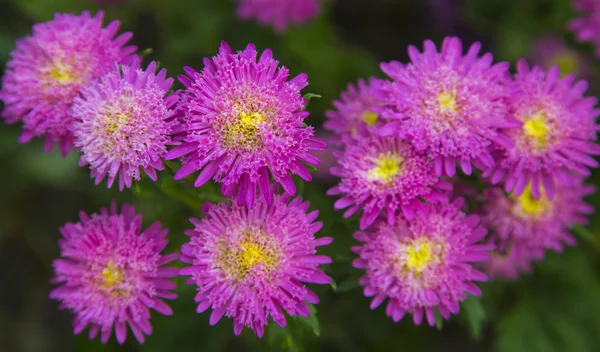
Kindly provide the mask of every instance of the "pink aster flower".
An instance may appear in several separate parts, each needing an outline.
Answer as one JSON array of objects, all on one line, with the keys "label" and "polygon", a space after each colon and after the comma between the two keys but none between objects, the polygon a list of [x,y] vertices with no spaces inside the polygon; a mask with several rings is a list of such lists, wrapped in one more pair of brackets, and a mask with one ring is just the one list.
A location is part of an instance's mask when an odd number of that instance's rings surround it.
[{"label": "pink aster flower", "polygon": [[305,100],[299,93],[308,84],[306,74],[301,74],[288,81],[288,70],[273,59],[271,50],[265,50],[257,61],[257,52],[253,44],[249,44],[244,51],[234,53],[226,43],[222,42],[218,55],[211,60],[204,59],[205,68],[199,73],[188,67],[184,68],[188,76],[179,76],[180,81],[187,89],[179,106],[182,116],[183,143],[165,155],[166,160],[184,156],[181,169],[175,174],[175,179],[181,179],[197,171],[201,171],[194,185],[199,187],[211,179],[221,183],[223,195],[229,196],[236,192],[238,204],[246,203],[252,208],[258,187],[262,197],[268,204],[271,200],[270,173],[289,195],[294,195],[296,190],[291,174],[295,174],[307,181],[311,181],[311,175],[304,163],[316,165],[320,161],[308,152],[312,150],[324,150],[328,146],[322,141],[313,137],[314,131],[312,127],[303,127],[304,119],[310,114],[304,110]]},{"label": "pink aster flower", "polygon": [[600,57],[600,1],[596,0],[573,0],[573,5],[574,9],[581,13],[581,17],[575,18],[568,23],[568,29],[575,33],[575,38],[580,42],[592,42],[595,47],[597,57]]},{"label": "pink aster flower", "polygon": [[90,325],[89,336],[93,340],[100,331],[102,344],[108,342],[114,326],[117,341],[121,344],[126,340],[127,324],[138,341],[143,344],[146,335],[151,335],[150,314],[149,307],[165,315],[172,315],[172,309],[160,299],[175,299],[177,295],[171,292],[177,286],[167,279],[177,276],[178,268],[163,266],[177,259],[178,253],[163,255],[159,254],[167,244],[167,229],[161,229],[161,224],[157,222],[141,233],[142,215],[137,215],[133,206],[123,205],[120,214],[114,201],[109,209],[101,209],[100,213],[89,216],[81,211],[79,223],[68,223],[60,229],[63,237],[59,242],[62,257],[53,261],[55,276],[51,281],[59,286],[50,293],[50,298],[61,301],[61,309],[70,309],[74,314],[74,333],[78,334]]},{"label": "pink aster flower", "polygon": [[123,46],[132,37],[131,33],[124,33],[115,38],[119,25],[119,21],[113,21],[106,27],[102,28],[103,12],[98,12],[94,18],[86,10],[79,16],[68,14],[56,14],[54,20],[34,25],[32,35],[17,41],[17,47],[12,53],[3,78],[0,99],[4,101],[5,107],[1,114],[7,123],[24,122],[23,132],[19,139],[19,143],[25,143],[36,137],[45,136],[45,151],[49,153],[55,142],[59,143],[59,150],[63,156],[68,154],[73,144],[72,126],[74,119],[71,112],[71,106],[75,97],[94,80],[113,67],[116,62],[130,62],[136,49],[134,46]]},{"label": "pink aster flower", "polygon": [[279,325],[283,327],[287,324],[282,309],[290,316],[308,316],[310,312],[306,302],[314,304],[319,302],[318,296],[306,287],[304,283],[327,284],[332,280],[317,266],[332,262],[328,256],[316,255],[316,248],[333,242],[331,237],[314,238],[315,233],[321,229],[323,223],[314,221],[318,215],[318,211],[307,212],[309,203],[296,198],[288,202],[291,196],[275,196],[271,206],[259,199],[254,208],[225,203],[207,205],[203,211],[206,217],[202,220],[191,219],[196,228],[185,232],[190,236],[190,242],[182,246],[182,261],[193,265],[180,271],[180,275],[192,275],[188,282],[198,284],[198,293],[194,299],[198,304],[197,313],[203,312],[212,307],[209,324],[214,325],[224,316],[233,318],[234,332],[238,336],[245,326],[250,328],[261,338],[270,316]]},{"label": "pink aster flower", "polygon": [[77,119],[73,127],[76,148],[84,153],[79,161],[81,166],[90,165],[92,175],[98,185],[108,174],[108,184],[109,188],[118,177],[120,189],[131,186],[132,179],[140,180],[140,168],[153,180],[157,179],[156,170],[163,170],[162,158],[166,152],[166,146],[172,144],[170,134],[175,123],[172,108],[179,99],[178,94],[167,95],[173,83],[173,78],[166,78],[165,68],[156,74],[156,63],[152,62],[145,70],[141,70],[138,60],[131,66],[121,66],[115,65],[114,69],[82,91],[82,96],[76,98],[73,107],[73,116]]},{"label": "pink aster flower", "polygon": [[586,56],[576,51],[569,48],[563,40],[551,35],[546,35],[534,42],[531,58],[533,63],[542,67],[547,70],[554,66],[558,66],[562,75],[573,74],[580,78],[589,79],[593,78],[593,71],[592,64]]},{"label": "pink aster flower", "polygon": [[289,25],[299,25],[307,22],[318,14],[321,0],[233,0],[238,4],[237,11],[238,17],[243,20],[254,19],[261,25],[266,26],[272,26],[278,33],[286,30]]},{"label": "pink aster flower", "polygon": [[493,167],[494,162],[489,150],[493,142],[510,147],[510,141],[503,134],[503,128],[509,127],[506,122],[506,105],[504,101],[507,94],[504,83],[509,65],[505,63],[492,64],[492,55],[488,53],[479,57],[480,43],[473,44],[464,56],[460,39],[448,36],[443,42],[439,53],[432,41],[425,41],[423,54],[415,46],[409,46],[408,50],[411,62],[405,65],[395,61],[381,64],[381,68],[393,81],[378,81],[373,90],[374,96],[388,105],[383,108],[375,109],[385,117],[393,120],[380,130],[381,135],[394,135],[411,141],[418,150],[425,150],[428,156],[434,160],[436,174],[454,176],[457,161],[466,174],[472,174],[472,164],[479,168]]},{"label": "pink aster flower", "polygon": [[488,232],[479,225],[479,215],[466,215],[460,210],[464,202],[461,197],[450,203],[429,205],[424,209],[419,207],[413,220],[409,221],[400,216],[393,226],[380,220],[371,232],[356,232],[355,237],[362,244],[352,249],[359,257],[352,262],[355,268],[365,269],[365,276],[359,281],[364,287],[365,296],[374,298],[370,305],[373,310],[389,297],[385,313],[396,322],[400,321],[406,313],[412,313],[415,325],[421,325],[424,314],[430,326],[435,325],[435,310],[438,310],[444,319],[459,312],[459,303],[467,298],[467,294],[480,295],[481,291],[472,281],[487,281],[487,276],[472,267],[471,263],[489,260],[491,245],[477,244]]},{"label": "pink aster flower", "polygon": [[532,272],[532,262],[543,259],[544,254],[544,250],[538,247],[529,246],[526,241],[508,240],[502,240],[498,235],[492,235],[490,242],[495,243],[496,248],[491,254],[491,258],[482,263],[484,271],[488,273],[492,279],[499,279],[514,280],[518,279],[521,274]]},{"label": "pink aster flower", "polygon": [[542,68],[535,66],[531,70],[525,60],[520,60],[517,66],[517,73],[511,87],[511,97],[508,101],[509,113],[517,120],[519,127],[511,129],[508,133],[509,137],[514,143],[514,147],[500,150],[496,155],[498,161],[496,167],[488,169],[482,176],[491,176],[491,182],[495,184],[506,178],[505,191],[514,190],[515,194],[520,195],[531,180],[531,190],[534,196],[539,199],[541,192],[539,185],[543,185],[548,197],[553,199],[556,180],[563,184],[573,184],[573,172],[589,175],[588,167],[598,167],[598,162],[590,155],[600,155],[600,147],[595,143],[597,127],[594,119],[600,114],[600,110],[594,109],[597,99],[590,97],[582,97],[588,86],[584,80],[576,82],[573,74],[561,79],[558,67],[554,67],[547,74]]},{"label": "pink aster flower", "polygon": [[[557,186],[554,199],[550,200],[542,191],[538,200],[533,195],[533,187],[528,185],[520,195],[511,194],[506,197],[501,188],[497,187],[486,190],[484,194],[484,201],[481,207],[483,212],[483,223],[494,235],[499,237],[499,242],[522,241],[531,249],[539,248],[543,250],[551,249],[560,253],[563,249],[563,243],[574,246],[575,240],[568,230],[575,224],[580,224],[584,225],[588,223],[586,216],[593,213],[593,207],[583,201],[583,198],[595,192],[595,187],[590,185],[584,185],[579,181],[571,187]],[[538,260],[544,255],[537,255]]]},{"label": "pink aster flower", "polygon": [[434,164],[423,151],[418,151],[406,142],[394,137],[381,137],[372,133],[372,135],[356,139],[353,143],[349,143],[344,152],[338,152],[339,166],[331,169],[332,174],[341,178],[340,183],[328,191],[328,195],[343,195],[335,204],[336,210],[350,207],[343,216],[349,217],[362,208],[363,212],[360,221],[360,228],[364,229],[371,225],[382,211],[386,213],[388,221],[393,224],[396,218],[397,211],[401,211],[409,219],[413,219],[415,210],[424,207],[422,200],[433,202],[443,201],[447,202],[449,193],[452,189],[452,184],[438,178],[434,172]]},{"label": "pink aster flower", "polygon": [[371,87],[375,83],[375,78],[370,78],[369,83],[362,79],[358,81],[357,85],[352,84],[348,84],[346,91],[342,92],[339,100],[335,100],[332,104],[336,110],[329,110],[324,113],[327,118],[324,124],[324,128],[334,133],[334,139],[336,144],[340,144],[345,137],[350,136],[363,135],[375,126],[381,121],[378,114],[370,109],[381,104],[371,94]]}]

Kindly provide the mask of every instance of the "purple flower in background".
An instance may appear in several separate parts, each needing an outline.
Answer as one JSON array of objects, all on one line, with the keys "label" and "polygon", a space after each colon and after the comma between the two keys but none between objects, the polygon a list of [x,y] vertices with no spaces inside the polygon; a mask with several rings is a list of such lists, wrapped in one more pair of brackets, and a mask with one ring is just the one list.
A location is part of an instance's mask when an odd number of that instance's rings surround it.
[{"label": "purple flower in background", "polygon": [[272,26],[278,33],[286,30],[289,25],[299,25],[308,21],[317,15],[320,9],[320,4],[321,0],[234,0],[237,5],[237,14],[239,18],[244,20],[255,19],[260,25],[267,26]]},{"label": "purple flower in background", "polygon": [[598,163],[591,155],[600,155],[600,147],[595,143],[597,127],[594,119],[600,114],[600,110],[594,108],[597,101],[594,97],[582,97],[588,86],[586,81],[575,81],[573,74],[561,79],[558,67],[551,68],[547,74],[541,67],[531,67],[522,59],[517,66],[517,73],[511,87],[511,97],[508,101],[510,115],[519,123],[520,127],[511,129],[509,136],[515,147],[498,150],[496,154],[497,166],[486,171],[483,176],[491,176],[491,182],[496,184],[506,177],[505,191],[513,190],[517,196],[531,183],[530,188],[533,195],[539,200],[541,193],[540,186],[543,185],[547,195],[551,200],[554,196],[555,180],[564,185],[573,184],[573,172],[589,175],[588,167],[597,167]]},{"label": "purple flower in background", "polygon": [[[558,252],[562,252],[564,243],[571,245],[575,245],[575,240],[568,230],[575,224],[587,225],[588,221],[587,216],[593,213],[593,207],[583,201],[584,197],[595,193],[595,187],[591,185],[585,185],[578,179],[575,185],[568,187],[559,185],[555,190],[555,197],[550,201],[542,191],[538,200],[533,196],[532,187],[528,185],[519,196],[512,194],[506,196],[500,187],[490,188],[484,192],[484,201],[481,207],[483,213],[482,222],[497,239],[497,248],[502,250],[507,246],[510,252],[511,246],[515,245],[521,248],[520,253],[518,249],[512,255],[517,257],[525,255],[537,260],[542,260],[544,251],[548,249]],[[537,251],[538,255],[531,255]]]},{"label": "purple flower in background", "polygon": [[596,0],[573,0],[573,6],[575,10],[581,13],[581,17],[575,18],[568,23],[568,29],[574,32],[577,41],[582,42],[592,42],[595,48],[596,56],[600,58],[600,1]]},{"label": "purple flower in background", "polygon": [[238,204],[246,203],[251,208],[255,200],[257,187],[267,204],[271,202],[270,174],[292,196],[297,191],[291,174],[295,174],[307,181],[311,181],[311,175],[304,163],[319,165],[319,160],[311,154],[310,150],[324,150],[328,146],[322,141],[313,137],[314,128],[303,126],[304,119],[310,114],[304,110],[305,100],[299,91],[308,85],[306,74],[301,74],[288,81],[288,70],[273,59],[271,50],[265,50],[257,60],[257,51],[251,43],[242,51],[236,53],[223,41],[218,55],[213,58],[204,60],[205,68],[199,73],[188,67],[184,68],[188,76],[179,76],[180,80],[187,89],[179,106],[182,115],[183,143],[166,154],[165,159],[173,159],[183,156],[182,167],[175,175],[175,179],[181,179],[197,171],[201,171],[194,185],[199,187],[211,179],[221,183],[223,195],[229,196],[236,192]]},{"label": "purple flower in background", "polygon": [[498,236],[492,235],[490,242],[495,244],[496,248],[491,254],[491,258],[482,264],[484,271],[489,275],[491,279],[496,279],[515,280],[519,278],[521,274],[532,272],[532,265],[534,261],[543,259],[544,253],[543,249],[536,247],[529,247],[526,242],[510,240],[508,241],[501,240]]},{"label": "purple flower in background", "polygon": [[534,64],[542,67],[547,70],[555,66],[559,66],[562,77],[568,74],[573,74],[580,78],[589,79],[593,77],[592,64],[588,58],[575,50],[570,49],[564,41],[554,36],[547,35],[534,42],[533,51],[531,57]]},{"label": "purple flower in background", "polygon": [[419,150],[425,150],[428,156],[434,160],[436,175],[454,176],[457,161],[466,174],[472,174],[472,164],[481,169],[495,165],[489,149],[493,142],[510,147],[510,141],[503,134],[502,128],[506,127],[506,105],[504,101],[507,94],[504,84],[507,77],[508,63],[492,64],[492,55],[488,53],[479,57],[480,43],[473,44],[464,56],[461,40],[452,36],[443,40],[440,53],[431,40],[425,41],[423,54],[415,46],[409,46],[408,50],[411,62],[405,65],[395,61],[381,64],[381,68],[393,81],[378,81],[373,88],[373,96],[388,105],[377,110],[385,117],[393,120],[380,130],[381,135],[393,135],[410,141]]},{"label": "purple flower in background", "polygon": [[345,151],[337,153],[339,166],[331,169],[332,174],[341,178],[340,183],[328,191],[328,195],[343,195],[335,204],[336,210],[350,207],[343,216],[348,217],[362,209],[363,211],[360,221],[360,228],[364,229],[373,223],[380,213],[384,211],[389,222],[393,224],[396,218],[397,212],[401,211],[409,219],[413,219],[415,210],[424,207],[421,200],[426,200],[431,202],[448,201],[449,191],[453,190],[451,184],[438,178],[434,172],[434,164],[423,151],[417,151],[409,144],[395,137],[382,137],[373,134],[356,139],[353,143],[348,143]]},{"label": "purple flower in background", "polygon": [[73,107],[73,115],[77,120],[73,126],[73,134],[75,138],[75,147],[83,153],[80,162],[81,167],[90,164],[91,174],[97,185],[108,175],[108,188],[118,178],[120,190],[131,185],[132,179],[140,180],[140,168],[153,180],[157,179],[156,170],[163,170],[162,158],[166,152],[166,146],[172,144],[170,134],[175,123],[172,108],[177,102],[179,98],[178,94],[167,95],[173,83],[173,78],[166,78],[165,68],[156,74],[156,63],[152,62],[145,70],[141,70],[138,60],[131,67],[114,65],[114,69],[82,91],[82,96],[76,98]]},{"label": "purple flower in background", "polygon": [[479,217],[475,215],[466,216],[461,210],[464,202],[461,197],[451,203],[429,205],[424,209],[418,209],[413,220],[409,221],[400,216],[393,226],[380,220],[371,232],[356,232],[355,237],[362,244],[352,249],[360,257],[353,262],[355,268],[365,269],[365,276],[359,281],[364,287],[364,296],[373,297],[370,307],[374,309],[389,297],[385,313],[396,322],[400,321],[406,313],[412,313],[415,325],[421,325],[424,315],[430,326],[434,326],[436,308],[444,319],[459,312],[459,303],[467,298],[467,294],[479,296],[482,292],[472,281],[487,281],[487,276],[472,267],[472,263],[488,260],[490,256],[488,252],[494,246],[475,243],[483,239],[488,231],[479,225]]},{"label": "purple flower in background", "polygon": [[80,16],[69,14],[56,14],[54,20],[34,25],[33,34],[17,41],[17,47],[12,53],[3,78],[0,99],[4,101],[5,107],[1,114],[7,123],[24,122],[23,132],[19,139],[19,143],[26,143],[36,137],[45,136],[45,151],[49,152],[55,143],[59,143],[59,150],[63,156],[67,155],[73,145],[72,127],[74,120],[71,111],[73,101],[85,87],[119,62],[128,63],[135,57],[136,46],[124,46],[131,37],[131,33],[124,33],[115,38],[119,25],[119,21],[113,21],[106,27],[102,28],[103,12],[99,12],[93,18],[86,10]]},{"label": "purple flower in background", "polygon": [[335,100],[332,104],[336,110],[329,110],[325,112],[327,119],[324,124],[324,128],[333,132],[336,144],[341,145],[345,137],[368,134],[368,130],[375,128],[370,126],[381,125],[378,113],[372,111],[371,108],[381,104],[372,96],[370,88],[376,80],[372,77],[367,84],[366,80],[360,79],[356,85],[350,83],[347,87],[346,91],[342,92],[339,100]]},{"label": "purple flower in background", "polygon": [[198,313],[211,309],[210,324],[215,325],[224,315],[233,318],[234,332],[238,336],[246,325],[261,338],[270,316],[279,326],[286,327],[286,320],[281,308],[291,316],[307,316],[311,314],[307,303],[318,304],[319,297],[306,287],[304,283],[327,284],[332,280],[317,266],[332,263],[329,257],[316,254],[316,248],[331,243],[333,239],[329,237],[315,238],[315,234],[322,228],[322,222],[314,222],[318,215],[318,211],[307,212],[310,204],[298,198],[290,200],[290,195],[276,196],[269,206],[260,198],[252,209],[232,203],[208,204],[203,210],[204,220],[191,219],[196,229],[185,231],[190,237],[190,242],[182,246],[182,261],[193,265],[180,271],[180,275],[192,275],[188,282],[198,284],[198,293],[195,298]]},{"label": "purple flower in background", "polygon": [[61,228],[62,238],[59,242],[62,257],[53,261],[55,273],[52,283],[60,285],[50,293],[50,297],[61,302],[60,308],[71,310],[74,314],[74,333],[79,335],[88,325],[90,339],[94,339],[100,331],[102,344],[107,342],[114,328],[117,341],[121,344],[126,340],[127,324],[138,341],[143,344],[146,335],[151,335],[150,314],[149,307],[164,315],[172,315],[172,309],[160,299],[174,299],[178,296],[170,291],[176,288],[175,284],[167,279],[177,276],[178,268],[163,266],[168,263],[178,259],[179,253],[164,255],[159,254],[167,245],[166,236],[169,230],[161,228],[161,223],[155,223],[142,232],[141,227],[142,220],[141,215],[136,215],[134,206],[124,205],[120,214],[114,201],[109,209],[101,209],[100,213],[89,216],[81,211],[79,223],[68,223]]}]

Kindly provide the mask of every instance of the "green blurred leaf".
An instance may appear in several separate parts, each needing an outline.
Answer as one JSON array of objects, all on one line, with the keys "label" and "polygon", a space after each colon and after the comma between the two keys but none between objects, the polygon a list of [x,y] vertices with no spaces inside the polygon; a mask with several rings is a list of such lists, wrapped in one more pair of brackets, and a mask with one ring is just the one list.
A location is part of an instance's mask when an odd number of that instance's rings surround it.
[{"label": "green blurred leaf", "polygon": [[470,332],[473,338],[477,339],[480,338],[483,325],[486,318],[486,314],[481,301],[480,297],[473,296],[469,296],[462,304],[462,308],[464,309]]}]

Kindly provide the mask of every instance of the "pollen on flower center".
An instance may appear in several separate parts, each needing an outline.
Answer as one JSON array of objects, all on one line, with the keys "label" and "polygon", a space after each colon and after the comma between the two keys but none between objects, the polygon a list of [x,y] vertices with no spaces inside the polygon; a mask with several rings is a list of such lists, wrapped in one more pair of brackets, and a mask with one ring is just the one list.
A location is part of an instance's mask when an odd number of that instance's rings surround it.
[{"label": "pollen on flower center", "polygon": [[416,243],[407,246],[405,250],[407,255],[406,260],[404,266],[407,271],[411,271],[418,274],[422,273],[429,265],[433,261],[434,257],[433,252],[433,246],[429,241],[425,240],[417,240]]},{"label": "pollen on flower center", "polygon": [[549,128],[545,121],[545,116],[539,113],[534,115],[531,119],[529,119],[525,122],[523,127],[524,133],[533,143],[535,148],[539,149],[543,149],[547,145],[548,141]]},{"label": "pollen on flower center", "polygon": [[225,141],[228,145],[235,146],[255,146],[259,143],[259,139],[257,135],[259,125],[265,122],[265,118],[261,113],[256,112],[249,114],[242,112],[234,123],[225,126]]},{"label": "pollen on flower center", "polygon": [[279,262],[278,252],[275,247],[271,246],[267,243],[260,242],[258,237],[264,237],[262,233],[255,234],[247,230],[243,234],[243,239],[232,248],[227,248],[225,244],[223,245],[219,259],[224,270],[230,275],[242,281],[250,272],[253,268],[260,265],[263,270],[267,272],[273,271],[277,266]]},{"label": "pollen on flower center", "polygon": [[56,82],[60,84],[67,84],[75,81],[76,77],[71,71],[69,67],[66,65],[59,64],[61,65],[52,65],[49,73],[49,77]]},{"label": "pollen on flower center", "polygon": [[123,113],[113,116],[111,115],[107,116],[107,127],[106,127],[108,132],[113,132],[119,128],[121,126],[127,123],[127,122],[130,118],[130,116]]},{"label": "pollen on flower center", "polygon": [[103,288],[111,288],[119,284],[123,279],[123,275],[121,270],[116,266],[112,263],[108,263],[106,267],[103,270],[101,274],[101,278],[103,282]]},{"label": "pollen on flower center", "polygon": [[366,124],[371,125],[371,126],[376,124],[378,119],[378,114],[371,111],[367,111],[363,113],[362,118],[362,119]]},{"label": "pollen on flower center", "polygon": [[454,94],[449,92],[443,92],[438,95],[437,99],[439,106],[441,112],[457,112],[457,105],[456,98]]},{"label": "pollen on flower center", "polygon": [[550,203],[546,196],[542,192],[542,194],[539,200],[534,197],[531,191],[530,185],[528,185],[520,196],[517,198],[518,208],[523,215],[530,217],[536,217],[541,215],[547,211],[550,207]]},{"label": "pollen on flower center", "polygon": [[393,153],[388,153],[382,154],[375,160],[375,166],[368,171],[368,176],[370,180],[378,180],[384,183],[390,183],[399,172],[400,172],[402,164],[404,160],[401,156]]}]

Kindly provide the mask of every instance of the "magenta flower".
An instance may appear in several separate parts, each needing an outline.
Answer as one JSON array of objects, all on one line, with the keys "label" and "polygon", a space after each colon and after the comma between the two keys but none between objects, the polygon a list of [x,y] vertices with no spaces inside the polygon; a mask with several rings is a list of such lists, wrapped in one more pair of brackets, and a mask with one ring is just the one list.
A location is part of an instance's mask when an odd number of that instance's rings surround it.
[{"label": "magenta flower", "polygon": [[368,136],[358,138],[352,143],[348,143],[345,152],[336,152],[339,158],[339,166],[331,169],[332,174],[341,178],[340,183],[328,191],[328,195],[343,195],[335,204],[336,210],[350,207],[343,216],[349,217],[362,208],[363,212],[360,221],[360,228],[364,229],[371,225],[382,211],[385,211],[389,223],[393,224],[396,218],[397,211],[401,211],[409,219],[413,219],[415,210],[424,207],[421,200],[426,200],[431,202],[448,201],[449,191],[453,190],[450,183],[440,179],[434,174],[434,164],[423,151],[417,151],[409,144],[397,138],[391,137],[380,137],[372,133]]},{"label": "magenta flower", "polygon": [[566,185],[574,183],[572,172],[589,175],[588,167],[598,167],[598,162],[590,155],[600,155],[600,147],[595,143],[597,126],[594,120],[600,114],[600,110],[594,108],[597,99],[590,97],[582,97],[588,85],[584,80],[576,82],[573,74],[561,79],[559,69],[555,66],[547,73],[541,68],[536,66],[531,69],[525,61],[521,60],[517,66],[517,73],[511,87],[511,97],[508,101],[510,114],[516,119],[520,127],[509,130],[509,136],[515,147],[499,150],[496,156],[498,161],[496,167],[488,169],[482,176],[491,176],[491,182],[495,184],[506,178],[505,188],[507,192],[513,190],[519,196],[530,182],[532,194],[539,200],[541,194],[540,185],[543,185],[549,199],[554,197],[555,180]]},{"label": "magenta flower", "polygon": [[[555,197],[551,200],[542,192],[537,200],[533,194],[533,187],[529,184],[519,196],[512,194],[505,196],[501,188],[497,187],[488,189],[484,194],[484,202],[481,207],[484,214],[481,220],[499,240],[498,248],[505,247],[504,242],[524,242],[530,252],[538,248],[542,250],[550,249],[562,253],[564,243],[572,246],[576,242],[568,230],[575,224],[585,225],[588,221],[586,216],[593,213],[593,207],[583,201],[583,198],[595,192],[595,187],[590,185],[583,185],[580,179],[572,187],[558,186],[555,191]],[[543,259],[543,253],[535,257]]]},{"label": "magenta flower", "polygon": [[203,211],[206,217],[202,220],[191,219],[196,229],[185,231],[190,237],[190,242],[182,246],[182,261],[193,265],[180,270],[180,275],[192,275],[188,282],[198,284],[198,293],[194,299],[198,304],[197,313],[203,312],[212,307],[209,324],[214,325],[224,316],[233,318],[235,335],[239,335],[245,326],[250,328],[261,338],[270,315],[278,325],[284,327],[287,323],[281,307],[291,316],[308,316],[310,312],[307,303],[318,304],[319,297],[307,288],[303,283],[329,284],[331,280],[318,266],[332,262],[329,257],[315,254],[317,247],[329,244],[333,239],[329,237],[315,238],[314,234],[322,228],[322,222],[312,222],[318,217],[318,211],[307,212],[309,203],[297,198],[288,203],[290,195],[274,196],[274,201],[269,205],[259,199],[253,209],[235,204],[223,203],[216,205],[208,204]]},{"label": "magenta flower", "polygon": [[379,114],[370,109],[381,104],[373,97],[370,87],[374,85],[375,79],[371,78],[368,83],[361,78],[356,85],[352,84],[348,84],[346,91],[342,92],[339,100],[335,100],[332,104],[336,110],[329,110],[324,113],[327,118],[324,124],[324,128],[334,133],[333,138],[337,145],[341,144],[346,137],[351,136],[364,135],[375,126],[381,126]]},{"label": "magenta flower", "polygon": [[593,71],[592,64],[586,56],[576,51],[569,48],[563,40],[551,35],[545,35],[533,43],[533,51],[531,56],[533,64],[538,65],[548,70],[554,66],[559,66],[562,77],[568,74],[573,74],[577,77],[585,79],[589,79],[593,78]]},{"label": "magenta flower", "polygon": [[266,26],[272,26],[278,32],[283,32],[290,25],[299,25],[307,22],[318,14],[320,7],[320,0],[234,0],[237,5],[237,14],[239,18],[243,20],[254,19],[261,25]]},{"label": "magenta flower", "polygon": [[119,26],[119,21],[113,21],[106,27],[102,28],[103,12],[98,12],[95,17],[91,17],[89,12],[85,11],[79,16],[68,14],[56,14],[54,20],[34,25],[32,35],[17,41],[17,47],[12,53],[3,78],[0,99],[4,101],[5,107],[1,114],[7,123],[24,122],[23,132],[19,139],[19,143],[27,143],[35,137],[45,136],[45,151],[49,153],[55,142],[59,144],[59,150],[63,156],[67,155],[73,144],[72,126],[74,121],[71,111],[72,102],[90,82],[99,77],[107,70],[113,68],[116,62],[130,62],[135,56],[136,46],[123,46],[133,35],[128,32],[114,38]]},{"label": "magenta flower", "polygon": [[532,272],[532,262],[543,259],[544,254],[544,250],[538,247],[531,247],[524,241],[502,240],[497,236],[493,235],[490,241],[497,243],[496,248],[491,254],[491,258],[482,264],[484,271],[489,274],[491,279],[517,280],[521,274]]},{"label": "magenta flower", "polygon": [[311,175],[304,163],[316,165],[320,161],[308,152],[312,150],[324,150],[328,146],[322,141],[313,137],[314,131],[312,127],[303,127],[304,119],[310,114],[303,109],[305,102],[299,91],[308,84],[306,74],[301,74],[288,81],[288,70],[273,59],[271,50],[266,49],[257,61],[257,51],[251,43],[242,52],[234,53],[226,43],[222,42],[218,55],[211,60],[204,59],[205,68],[199,73],[188,67],[184,69],[188,76],[179,76],[180,80],[187,89],[179,106],[183,122],[182,127],[183,143],[166,154],[165,159],[172,159],[184,156],[182,168],[175,174],[175,179],[181,179],[197,171],[201,171],[194,185],[199,187],[211,179],[221,183],[223,195],[229,196],[236,192],[238,204],[247,203],[251,208],[255,200],[257,185],[263,199],[269,204],[271,200],[270,173],[289,195],[294,195],[296,190],[291,174],[295,174],[307,181],[311,181]]},{"label": "magenta flower", "polygon": [[506,121],[506,105],[504,101],[507,94],[504,84],[507,77],[508,63],[492,64],[492,55],[488,53],[480,57],[479,52],[481,45],[477,43],[473,44],[464,56],[460,39],[448,36],[443,42],[439,53],[432,41],[425,41],[423,54],[413,45],[408,50],[411,62],[405,65],[395,61],[381,64],[381,68],[393,81],[378,81],[373,90],[373,95],[388,106],[377,109],[384,118],[393,119],[379,131],[383,135],[394,135],[411,141],[418,150],[425,150],[428,156],[434,160],[436,174],[454,176],[457,161],[466,174],[472,174],[472,164],[481,169],[493,166],[494,161],[488,150],[493,142],[510,147],[510,141],[503,134],[503,128],[511,126]]},{"label": "magenta flower", "polygon": [[78,334],[90,325],[89,336],[93,340],[100,331],[102,344],[108,342],[114,326],[117,341],[121,344],[126,340],[127,324],[138,341],[143,344],[146,335],[151,335],[150,314],[149,307],[164,315],[172,315],[172,309],[160,299],[175,299],[177,295],[171,292],[177,286],[167,279],[177,276],[178,268],[163,266],[168,263],[178,259],[179,253],[164,255],[159,254],[167,245],[167,229],[161,229],[161,224],[157,222],[141,233],[142,215],[136,215],[134,206],[124,205],[120,214],[114,201],[109,209],[101,209],[100,213],[89,216],[81,211],[79,223],[68,223],[60,229],[63,237],[59,242],[62,257],[53,261],[55,273],[52,283],[60,285],[50,293],[50,298],[61,301],[60,308],[71,310],[74,314],[74,333]]},{"label": "magenta flower", "polygon": [[90,165],[91,175],[98,185],[108,174],[108,188],[118,177],[120,190],[131,185],[133,179],[140,180],[140,168],[153,180],[157,179],[156,170],[163,170],[162,158],[166,152],[166,146],[172,144],[170,134],[175,123],[172,108],[177,102],[179,98],[178,94],[167,95],[173,83],[173,78],[166,78],[165,68],[156,74],[156,63],[152,61],[145,71],[140,69],[140,64],[138,60],[131,66],[117,66],[111,71],[82,91],[82,96],[74,99],[73,115],[77,120],[73,126],[73,134],[75,138],[75,147],[84,153],[79,161],[81,166]]},{"label": "magenta flower", "polygon": [[568,29],[574,32],[576,40],[582,42],[592,42],[595,48],[596,56],[600,58],[600,2],[596,0],[573,0],[573,6],[575,10],[581,13],[581,17],[575,18],[568,23]]},{"label": "magenta flower", "polygon": [[460,211],[464,202],[461,197],[451,203],[428,205],[426,209],[419,208],[411,222],[399,216],[394,226],[380,220],[371,232],[357,232],[354,237],[363,244],[352,249],[359,257],[352,262],[355,268],[365,269],[365,275],[359,282],[364,288],[365,297],[374,297],[370,306],[373,310],[389,297],[385,313],[396,322],[400,321],[406,313],[412,313],[415,325],[421,325],[424,314],[430,326],[434,326],[436,308],[444,319],[459,312],[459,303],[467,298],[467,294],[480,295],[481,291],[472,281],[487,281],[487,276],[472,267],[471,263],[488,260],[490,256],[488,252],[494,246],[482,244],[477,244],[488,232],[479,225],[479,215],[467,215]]}]

